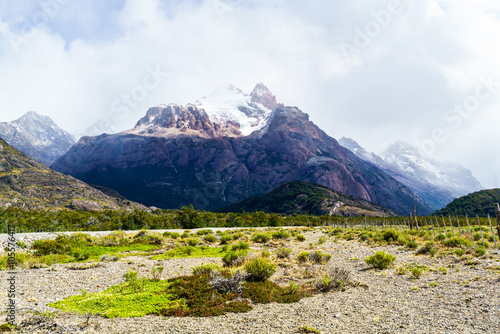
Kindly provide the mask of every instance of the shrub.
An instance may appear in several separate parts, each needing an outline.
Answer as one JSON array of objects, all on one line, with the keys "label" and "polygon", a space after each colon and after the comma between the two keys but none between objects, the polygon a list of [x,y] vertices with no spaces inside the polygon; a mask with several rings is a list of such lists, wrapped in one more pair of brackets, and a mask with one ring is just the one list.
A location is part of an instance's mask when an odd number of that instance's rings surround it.
[{"label": "shrub", "polygon": [[314,251],[310,253],[309,257],[312,262],[318,264],[324,264],[328,262],[331,258],[331,254],[327,254],[323,253],[320,251]]},{"label": "shrub", "polygon": [[288,288],[291,294],[296,294],[300,289],[300,285],[298,284],[294,281],[289,281],[289,285]]},{"label": "shrub", "polygon": [[199,245],[200,240],[197,238],[191,238],[187,240],[187,244],[190,246],[194,246],[193,247],[197,245],[198,243]]},{"label": "shrub", "polygon": [[396,259],[395,255],[387,254],[383,251],[378,251],[378,252],[371,256],[366,258],[365,261],[368,265],[373,265],[375,268],[380,269],[385,269],[389,267]]},{"label": "shrub", "polygon": [[277,254],[276,252],[278,258],[282,259],[289,258],[291,254],[292,250],[290,249],[282,248],[278,248]]},{"label": "shrub", "polygon": [[408,271],[408,269],[407,265],[403,263],[402,265],[396,268],[396,274],[401,275],[405,275]]},{"label": "shrub", "polygon": [[476,245],[481,248],[482,247],[489,248],[490,246],[490,244],[486,241],[484,241],[484,245],[483,247],[483,243],[482,241],[478,241],[477,240]]},{"label": "shrub", "polygon": [[262,258],[256,258],[251,261],[245,265],[245,270],[249,275],[248,279],[252,281],[262,282],[266,280],[273,275],[276,270],[276,265]]},{"label": "shrub", "polygon": [[244,234],[240,232],[233,234],[232,237],[233,240],[237,240],[244,237]]},{"label": "shrub", "polygon": [[217,237],[211,234],[209,234],[205,236],[204,235],[203,240],[209,243],[215,243],[218,239]]},{"label": "shrub", "polygon": [[236,292],[241,295],[242,289],[241,285],[245,280],[247,276],[243,271],[237,271],[228,277],[224,277],[224,275],[219,271],[212,271],[210,274],[209,284],[212,288],[220,293],[225,293]]},{"label": "shrub", "polygon": [[267,258],[271,255],[269,251],[268,250],[264,248],[261,252],[261,257],[266,258]]},{"label": "shrub", "polygon": [[256,233],[252,236],[251,240],[254,242],[260,243],[264,243],[268,242],[271,238],[268,234],[262,233]]},{"label": "shrub", "polygon": [[399,232],[393,229],[389,229],[384,231],[382,236],[384,241],[391,242],[397,241],[400,235]]},{"label": "shrub", "polygon": [[220,238],[220,244],[223,245],[230,243],[233,239],[231,235],[221,235]]},{"label": "shrub", "polygon": [[238,250],[227,253],[222,260],[226,266],[239,266],[243,264],[248,256],[249,250]]},{"label": "shrub", "polygon": [[324,237],[320,237],[318,240],[318,244],[324,244],[326,242],[326,238]]},{"label": "shrub", "polygon": [[321,332],[317,329],[312,327],[306,326],[301,326],[298,331],[300,332],[298,333],[311,334],[320,334]]},{"label": "shrub", "polygon": [[410,277],[416,279],[420,278],[423,272],[422,269],[418,268],[419,267],[416,267],[412,268],[410,273]]},{"label": "shrub", "polygon": [[241,241],[236,244],[232,245],[230,248],[231,251],[242,250],[250,249],[249,248],[249,244],[245,242]]},{"label": "shrub", "polygon": [[414,241],[416,240],[409,239],[411,240],[407,240],[406,245],[409,249],[415,249],[419,246],[418,242]]},{"label": "shrub", "polygon": [[171,232],[169,236],[170,238],[174,239],[178,239],[181,235],[177,232]]},{"label": "shrub", "polygon": [[473,236],[474,241],[478,241],[481,240],[481,234],[479,233],[474,233]]},{"label": "shrub", "polygon": [[455,247],[465,246],[468,247],[472,246],[472,243],[468,240],[461,238],[457,237],[453,237],[449,239],[443,242],[446,247],[456,248]]},{"label": "shrub", "polygon": [[221,267],[215,264],[211,263],[207,264],[203,264],[192,268],[192,274],[195,275],[202,275],[209,274],[212,272],[217,271],[221,271],[222,269]]},{"label": "shrub", "polygon": [[324,276],[320,279],[316,281],[315,286],[318,291],[323,292],[327,292],[332,290],[341,289],[349,283],[349,279],[350,273],[348,270],[341,268],[336,267],[331,270],[329,274]]},{"label": "shrub", "polygon": [[304,263],[307,262],[310,256],[310,252],[306,251],[301,252],[298,256],[298,260],[300,263]]},{"label": "shrub", "polygon": [[435,239],[439,241],[439,240],[443,240],[446,239],[446,236],[442,234],[440,234],[436,236]]},{"label": "shrub", "polygon": [[483,248],[477,248],[476,247],[475,252],[476,257],[480,257],[485,255],[486,254],[486,250]]},{"label": "shrub", "polygon": [[458,250],[457,248],[454,252],[456,255],[460,257],[461,256],[465,254],[465,250],[460,248]]},{"label": "shrub", "polygon": [[161,280],[162,273],[164,269],[164,267],[160,266],[153,266],[152,269],[152,275],[154,280],[157,281]]},{"label": "shrub", "polygon": [[302,242],[306,240],[306,237],[302,235],[297,235],[296,238],[297,241]]},{"label": "shrub", "polygon": [[432,241],[428,241],[421,247],[416,251],[416,254],[429,254],[433,256],[436,252],[435,246],[433,242]]},{"label": "shrub", "polygon": [[439,267],[438,269],[440,273],[445,274],[449,273],[448,272],[447,268],[445,267]]},{"label": "shrub", "polygon": [[123,275],[123,279],[124,278],[126,282],[129,282],[137,280],[138,275],[137,271],[129,270],[128,272]]},{"label": "shrub", "polygon": [[280,230],[273,233],[272,234],[272,238],[275,239],[289,239],[291,237],[289,233],[286,231],[284,230]]},{"label": "shrub", "polygon": [[199,230],[195,233],[199,236],[212,234],[213,232],[212,230],[206,229],[202,229],[204,230]]}]

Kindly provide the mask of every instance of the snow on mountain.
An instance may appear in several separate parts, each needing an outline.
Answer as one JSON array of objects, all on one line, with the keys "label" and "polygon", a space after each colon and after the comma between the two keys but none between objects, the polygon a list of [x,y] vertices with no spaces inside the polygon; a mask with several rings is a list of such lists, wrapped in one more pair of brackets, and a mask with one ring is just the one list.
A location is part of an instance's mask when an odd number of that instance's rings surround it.
[{"label": "snow on mountain", "polygon": [[85,136],[97,136],[103,134],[113,134],[117,132],[113,120],[112,120],[108,118],[103,118],[94,123],[90,126],[81,132],[74,134],[75,139],[78,140],[82,137]]},{"label": "snow on mountain", "polygon": [[245,94],[238,88],[230,84],[224,84],[219,87],[208,96],[197,100],[194,105],[205,110],[212,122],[218,123],[224,126],[228,123],[239,125],[240,132],[245,136],[263,127],[273,108],[277,105],[275,97],[270,92],[262,83],[259,83],[251,94]]},{"label": "snow on mountain", "polygon": [[350,150],[360,158],[377,166],[396,179],[407,186],[420,196],[425,203],[435,210],[439,209],[443,207],[455,198],[465,195],[483,188],[477,179],[472,175],[471,171],[456,163],[446,162],[441,162],[427,157],[420,151],[416,148],[402,141],[397,142],[389,146],[380,156],[367,151],[356,142],[349,138],[340,138],[339,144]]},{"label": "snow on mountain", "polygon": [[436,186],[441,187],[450,191],[453,197],[459,197],[484,188],[473,175],[471,171],[457,163],[447,162],[441,162],[427,157],[420,151],[416,148],[402,141],[398,141],[387,148],[381,155],[382,159],[391,166],[411,177],[418,178]]},{"label": "snow on mountain", "polygon": [[33,111],[30,111],[18,119],[11,122],[0,122],[0,137],[15,148],[36,160],[49,166],[58,158],[64,154],[74,145],[75,141],[71,135],[56,125],[50,117],[40,115]]}]

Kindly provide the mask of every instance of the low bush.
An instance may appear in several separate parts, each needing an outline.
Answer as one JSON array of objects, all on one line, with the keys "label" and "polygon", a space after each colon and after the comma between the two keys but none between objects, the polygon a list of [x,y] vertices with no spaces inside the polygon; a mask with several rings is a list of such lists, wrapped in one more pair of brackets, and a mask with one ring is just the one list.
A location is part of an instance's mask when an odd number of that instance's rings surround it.
[{"label": "low bush", "polygon": [[276,253],[277,257],[281,259],[290,258],[290,257],[292,250],[290,249],[282,248],[278,248],[278,251]]},{"label": "low bush", "polygon": [[245,242],[241,241],[237,243],[232,245],[230,248],[231,251],[241,250],[245,250],[249,249],[249,244]]},{"label": "low bush", "polygon": [[349,282],[350,271],[342,268],[335,267],[326,275],[321,278],[315,282],[315,286],[318,291],[323,292],[327,292],[332,290],[336,290],[344,288]]},{"label": "low bush", "polygon": [[472,245],[472,243],[470,241],[463,238],[457,237],[453,237],[451,238],[446,240],[443,244],[447,247],[454,248],[463,246],[466,247],[471,247]]},{"label": "low bush", "polygon": [[248,279],[251,281],[263,282],[273,275],[276,270],[276,265],[270,262],[263,258],[257,258],[254,259],[245,265],[245,269],[248,274]]},{"label": "low bush", "polygon": [[256,233],[252,235],[251,240],[254,242],[260,243],[264,243],[268,242],[271,238],[268,234],[264,233]]},{"label": "low bush", "polygon": [[483,248],[477,248],[476,247],[475,252],[476,257],[480,257],[485,255],[486,254],[486,250]]},{"label": "low bush", "polygon": [[243,272],[239,270],[231,274],[226,277],[219,271],[212,271],[210,274],[209,284],[212,288],[220,293],[228,293],[235,292],[241,295],[242,291],[242,287],[241,286],[245,280],[248,275]]},{"label": "low bush", "polygon": [[247,249],[243,250],[239,250],[228,252],[222,259],[222,260],[226,266],[238,266],[242,265],[245,261],[248,255],[249,251],[250,250]]},{"label": "low bush", "polygon": [[310,256],[310,252],[306,251],[304,251],[300,253],[297,258],[298,258],[299,263],[304,263],[308,261]]},{"label": "low bush", "polygon": [[300,235],[300,234],[296,236],[296,240],[300,242],[302,242],[306,240],[306,237],[302,235]]},{"label": "low bush", "polygon": [[215,271],[222,271],[222,268],[218,265],[211,263],[207,264],[203,264],[192,268],[192,274],[195,275],[207,275]]},{"label": "low bush", "polygon": [[203,240],[209,243],[214,243],[218,241],[218,238],[215,236],[211,234],[210,234],[203,236]]},{"label": "low bush", "polygon": [[330,260],[332,255],[330,254],[323,253],[320,251],[312,251],[314,252],[310,252],[309,258],[313,263],[318,264],[325,264]]},{"label": "low bush", "polygon": [[227,235],[227,234],[225,235],[221,235],[220,238],[220,244],[223,245],[227,244],[233,241],[233,239],[231,235]]},{"label": "low bush", "polygon": [[272,233],[272,238],[275,239],[288,239],[292,236],[286,231],[284,230],[280,230]]},{"label": "low bush", "polygon": [[369,257],[365,258],[365,262],[369,265],[373,265],[375,268],[380,269],[385,269],[389,267],[396,259],[395,255],[387,254],[383,251],[378,251],[373,255]]}]

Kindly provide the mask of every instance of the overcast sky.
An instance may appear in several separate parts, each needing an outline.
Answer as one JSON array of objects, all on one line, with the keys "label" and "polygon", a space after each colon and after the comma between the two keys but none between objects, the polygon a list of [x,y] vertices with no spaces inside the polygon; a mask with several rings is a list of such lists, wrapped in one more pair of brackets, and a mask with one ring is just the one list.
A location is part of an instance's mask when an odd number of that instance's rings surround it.
[{"label": "overcast sky", "polygon": [[419,146],[435,158],[459,162],[471,170],[485,187],[500,187],[500,109],[500,2],[496,0],[400,0],[346,0],[338,1],[316,0],[89,0],[85,1],[69,0],[0,0],[0,121],[10,121],[31,110],[52,117],[57,124],[72,133],[82,130],[101,118],[111,117],[121,129],[131,128],[149,107],[163,103],[187,103],[209,94],[222,83],[230,83],[249,93],[258,81],[265,83],[282,103],[298,107],[310,115],[310,119],[335,138],[352,137],[367,149],[379,153],[392,142],[403,140]]}]

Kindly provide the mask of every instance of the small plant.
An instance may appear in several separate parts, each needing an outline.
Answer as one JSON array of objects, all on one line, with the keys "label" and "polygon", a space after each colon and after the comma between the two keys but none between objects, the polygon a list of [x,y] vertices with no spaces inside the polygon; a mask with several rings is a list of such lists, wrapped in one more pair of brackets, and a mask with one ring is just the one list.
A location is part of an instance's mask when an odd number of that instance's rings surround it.
[{"label": "small plant", "polygon": [[435,239],[439,241],[447,239],[445,238],[447,237],[443,234],[440,234],[436,236]]},{"label": "small plant", "polygon": [[440,273],[444,275],[448,273],[448,271],[446,267],[439,267],[438,270]]},{"label": "small plant", "polygon": [[294,281],[289,281],[289,285],[288,288],[291,294],[295,294],[299,291],[300,287],[301,286]]},{"label": "small plant", "polygon": [[302,235],[300,235],[300,234],[296,236],[296,240],[300,242],[302,242],[306,240],[306,237]]},{"label": "small plant", "polygon": [[261,252],[261,257],[266,258],[268,258],[271,254],[265,247]]},{"label": "small plant", "polygon": [[262,233],[254,233],[256,234],[252,235],[251,240],[254,242],[260,243],[264,243],[268,242],[271,238],[268,234]]},{"label": "small plant", "polygon": [[233,241],[233,239],[231,235],[221,235],[219,241],[221,245],[225,245]]},{"label": "small plant", "polygon": [[215,243],[218,239],[217,237],[212,234],[208,234],[203,237],[203,240],[209,243]]},{"label": "small plant", "polygon": [[320,237],[318,240],[318,244],[324,244],[326,242],[326,238],[324,237]]},{"label": "small plant", "polygon": [[480,247],[481,248],[476,248],[475,251],[475,256],[478,257],[484,256],[486,254],[486,250],[485,249]]},{"label": "small plant", "polygon": [[249,280],[253,281],[262,282],[266,280],[273,275],[276,270],[276,265],[262,258],[256,258],[251,261],[245,265],[245,269],[249,276]]},{"label": "small plant", "polygon": [[400,275],[404,275],[408,273],[408,269],[407,265],[403,263],[402,265],[397,267],[396,270],[396,274]]},{"label": "small plant", "polygon": [[406,245],[407,248],[412,249],[417,249],[419,245],[415,240],[409,239],[411,240],[407,240]]},{"label": "small plant", "polygon": [[429,287],[437,287],[438,285],[438,283],[434,281],[429,283]]},{"label": "small plant", "polygon": [[349,283],[349,279],[350,273],[348,270],[341,268],[336,267],[331,270],[329,274],[324,276],[315,283],[316,289],[321,292],[327,292],[332,290],[341,289]]},{"label": "small plant", "polygon": [[457,237],[453,237],[443,242],[446,247],[454,248],[462,246],[468,247],[472,246],[472,243],[468,240],[461,238]]},{"label": "small plant", "polygon": [[212,272],[217,271],[221,271],[222,269],[221,267],[215,264],[211,263],[207,264],[203,264],[192,268],[192,274],[195,275],[202,275],[209,274]]},{"label": "small plant", "polygon": [[180,238],[181,235],[177,232],[171,232],[169,235],[169,237],[173,239],[177,239]]},{"label": "small plant", "polygon": [[465,250],[460,248],[456,249],[454,252],[456,255],[460,257],[461,256],[465,254]]},{"label": "small plant", "polygon": [[152,270],[152,275],[154,280],[156,281],[160,281],[161,279],[162,274],[164,269],[164,267],[160,266],[153,266],[151,270]]},{"label": "small plant", "polygon": [[126,282],[129,282],[137,280],[138,275],[137,271],[134,271],[130,269],[128,272],[123,275],[123,279],[124,278]]},{"label": "small plant", "polygon": [[414,279],[419,279],[421,276],[423,272],[422,269],[418,268],[419,267],[415,267],[411,269],[410,273],[410,277]]},{"label": "small plant", "polygon": [[317,329],[312,327],[307,326],[303,326],[299,327],[299,333],[310,334],[321,334],[321,332]]},{"label": "small plant", "polygon": [[187,243],[188,245],[193,247],[199,244],[200,240],[201,239],[195,238],[189,238],[191,239],[187,239]]},{"label": "small plant", "polygon": [[280,230],[273,233],[272,234],[272,238],[275,239],[289,239],[291,237],[289,233],[286,231],[284,230]]},{"label": "small plant", "polygon": [[299,263],[303,263],[307,262],[310,256],[310,252],[306,251],[301,252],[298,256],[298,259]]},{"label": "small plant", "polygon": [[241,241],[231,246],[230,249],[232,251],[241,250],[245,250],[249,249],[249,244],[243,241]]},{"label": "small plant", "polygon": [[396,259],[395,255],[387,254],[383,251],[379,251],[373,255],[369,257],[365,258],[365,262],[369,265],[373,265],[375,268],[380,269],[385,269],[392,265],[392,264]]},{"label": "small plant", "polygon": [[236,292],[241,295],[242,289],[241,285],[245,280],[247,276],[244,272],[238,270],[232,274],[228,277],[224,277],[224,275],[219,271],[212,271],[210,274],[209,284],[212,288],[220,293],[227,293]]},{"label": "small plant", "polygon": [[82,296],[85,297],[87,295],[88,291],[89,290],[83,289],[80,290]]},{"label": "small plant", "polygon": [[238,251],[233,251],[226,254],[222,259],[222,260],[226,266],[239,266],[243,264],[248,256],[249,250],[236,250]]},{"label": "small plant", "polygon": [[314,263],[319,264],[326,264],[331,258],[331,254],[327,254],[323,253],[320,251],[313,251],[315,252],[311,252],[309,256],[311,261]]},{"label": "small plant", "polygon": [[278,248],[278,250],[276,254],[278,258],[282,259],[289,258],[291,254],[292,250],[290,249],[282,248]]}]

